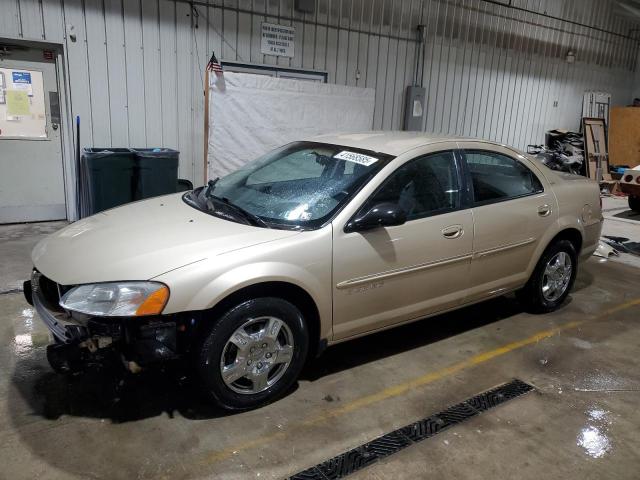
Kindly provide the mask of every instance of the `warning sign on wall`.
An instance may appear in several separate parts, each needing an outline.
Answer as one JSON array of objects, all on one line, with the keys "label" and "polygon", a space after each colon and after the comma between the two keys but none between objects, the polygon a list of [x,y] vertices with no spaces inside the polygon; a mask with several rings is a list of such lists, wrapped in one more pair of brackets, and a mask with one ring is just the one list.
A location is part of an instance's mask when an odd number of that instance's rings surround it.
[{"label": "warning sign on wall", "polygon": [[294,57],[295,28],[290,26],[286,26],[266,23],[262,23],[261,49],[261,53],[271,55],[290,57]]}]

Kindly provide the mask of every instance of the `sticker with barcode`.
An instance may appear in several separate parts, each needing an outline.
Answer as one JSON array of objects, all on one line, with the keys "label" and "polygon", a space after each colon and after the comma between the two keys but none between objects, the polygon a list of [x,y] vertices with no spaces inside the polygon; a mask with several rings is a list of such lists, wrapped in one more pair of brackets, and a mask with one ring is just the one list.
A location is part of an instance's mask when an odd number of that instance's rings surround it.
[{"label": "sticker with barcode", "polygon": [[347,151],[342,151],[333,157],[335,158],[353,162],[361,165],[368,166],[373,164],[378,161],[378,158],[373,157],[359,153]]}]

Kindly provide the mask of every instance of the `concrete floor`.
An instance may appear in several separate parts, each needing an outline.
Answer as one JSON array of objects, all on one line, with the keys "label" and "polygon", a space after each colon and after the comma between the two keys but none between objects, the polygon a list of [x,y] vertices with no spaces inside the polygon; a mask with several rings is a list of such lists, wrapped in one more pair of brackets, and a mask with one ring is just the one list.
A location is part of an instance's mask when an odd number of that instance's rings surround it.
[{"label": "concrete floor", "polygon": [[352,479],[477,478],[574,478],[579,479],[636,478],[640,459],[640,369],[636,366],[640,350],[640,271],[617,258],[610,261],[593,258],[583,265],[569,303],[553,314],[535,316],[523,313],[514,299],[507,297],[333,347],[306,368],[296,389],[280,401],[256,411],[230,415],[206,405],[180,367],[151,371],[122,380],[114,374],[84,374],[69,378],[54,374],[46,363],[44,346],[49,342],[46,329],[19,293],[12,293],[30,269],[28,252],[36,239],[54,225],[0,227],[0,292],[0,386],[0,479],[108,479],[283,478],[515,377],[535,385],[536,390],[409,448],[353,475]]},{"label": "concrete floor", "polygon": [[22,289],[23,281],[28,278],[31,267],[30,254],[32,249],[41,238],[62,228],[68,222],[47,222],[43,223],[0,225],[0,293]]}]

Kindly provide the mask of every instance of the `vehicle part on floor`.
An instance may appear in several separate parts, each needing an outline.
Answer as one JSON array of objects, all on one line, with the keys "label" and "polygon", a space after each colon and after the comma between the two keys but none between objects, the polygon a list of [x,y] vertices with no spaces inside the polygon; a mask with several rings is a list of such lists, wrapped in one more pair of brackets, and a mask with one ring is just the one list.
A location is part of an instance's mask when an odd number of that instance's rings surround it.
[{"label": "vehicle part on floor", "polygon": [[614,248],[606,243],[601,241],[598,246],[593,255],[600,257],[607,258],[612,255],[619,256],[619,252]]},{"label": "vehicle part on floor", "polygon": [[603,236],[603,241],[610,245],[614,248],[622,252],[640,256],[640,242],[629,241],[631,240],[625,237],[609,236]]}]

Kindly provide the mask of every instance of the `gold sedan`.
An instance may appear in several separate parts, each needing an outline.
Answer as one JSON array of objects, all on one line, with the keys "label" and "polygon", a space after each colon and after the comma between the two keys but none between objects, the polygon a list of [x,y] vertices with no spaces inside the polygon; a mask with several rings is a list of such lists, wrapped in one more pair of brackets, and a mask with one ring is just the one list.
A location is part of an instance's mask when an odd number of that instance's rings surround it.
[{"label": "gold sedan", "polygon": [[56,338],[47,355],[54,369],[65,372],[108,357],[123,358],[126,367],[135,371],[161,361],[189,356],[206,392],[216,402],[229,409],[249,409],[270,401],[289,391],[306,359],[332,344],[428,317],[513,291],[531,311],[548,312],[559,307],[572,289],[580,259],[591,255],[599,242],[602,220],[598,185],[586,178],[552,171],[512,148],[485,141],[401,132],[371,132],[320,137],[288,144],[226,176],[187,193],[160,197],[110,210],[72,224],[38,244],[33,253],[34,273],[25,291]]}]

